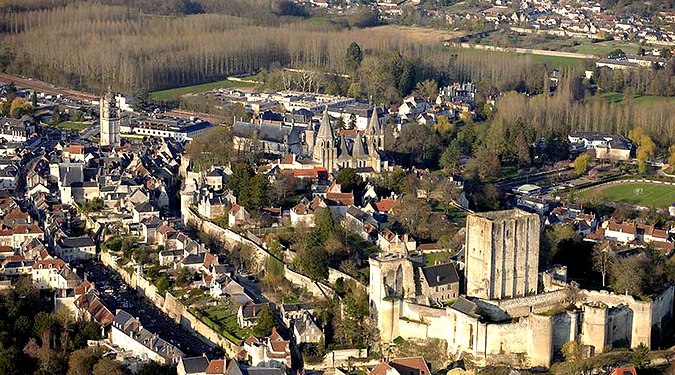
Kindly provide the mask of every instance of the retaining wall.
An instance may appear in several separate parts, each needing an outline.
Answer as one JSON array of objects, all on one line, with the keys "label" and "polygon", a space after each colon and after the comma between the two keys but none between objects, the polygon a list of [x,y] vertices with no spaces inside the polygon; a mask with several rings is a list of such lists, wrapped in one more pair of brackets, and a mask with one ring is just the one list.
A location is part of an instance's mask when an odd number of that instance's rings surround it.
[{"label": "retaining wall", "polygon": [[159,295],[155,286],[148,280],[134,272],[129,272],[117,263],[113,258],[110,253],[101,253],[101,260],[103,264],[111,268],[117,272],[127,284],[152,301],[155,306],[170,317],[177,323],[200,336],[203,341],[211,345],[222,347],[229,356],[234,357],[240,352],[240,347],[236,344],[225,337],[199,320],[195,315],[191,313],[185,305],[168,292],[163,296]]}]

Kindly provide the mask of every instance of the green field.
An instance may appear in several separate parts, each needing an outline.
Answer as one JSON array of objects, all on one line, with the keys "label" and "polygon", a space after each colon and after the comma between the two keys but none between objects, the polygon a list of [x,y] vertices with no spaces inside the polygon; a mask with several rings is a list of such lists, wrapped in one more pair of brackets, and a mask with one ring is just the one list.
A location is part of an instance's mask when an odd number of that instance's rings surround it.
[{"label": "green field", "polygon": [[195,85],[187,86],[152,92],[149,94],[151,99],[158,101],[164,101],[175,100],[183,95],[200,93],[210,91],[216,89],[237,88],[254,87],[255,84],[243,82],[233,81],[226,79],[225,80]]},{"label": "green field", "polygon": [[[672,101],[675,105],[675,97],[660,96],[646,95],[634,95],[634,102],[637,104],[654,104],[661,101]],[[614,92],[610,92],[599,95],[603,98],[610,103],[616,103],[623,102],[624,98],[622,93]]]},{"label": "green field", "polygon": [[91,123],[80,122],[68,121],[62,121],[54,127],[64,130],[81,131],[91,126],[93,124]]},{"label": "green field", "polygon": [[584,59],[569,57],[550,56],[540,55],[530,55],[533,63],[538,64],[545,63],[553,67],[560,68],[578,68],[583,66],[585,60]]},{"label": "green field", "polygon": [[666,208],[675,202],[675,186],[667,185],[662,185],[643,183],[626,183],[600,187],[588,191],[583,195],[587,196],[595,194],[599,192],[602,197],[612,202],[623,202],[648,207]]},{"label": "green field", "polygon": [[635,43],[631,43],[622,41],[603,41],[605,42],[589,43],[585,43],[574,47],[574,52],[590,54],[594,54],[600,57],[605,57],[617,49],[622,49],[625,53],[633,55],[638,53],[639,45]]}]

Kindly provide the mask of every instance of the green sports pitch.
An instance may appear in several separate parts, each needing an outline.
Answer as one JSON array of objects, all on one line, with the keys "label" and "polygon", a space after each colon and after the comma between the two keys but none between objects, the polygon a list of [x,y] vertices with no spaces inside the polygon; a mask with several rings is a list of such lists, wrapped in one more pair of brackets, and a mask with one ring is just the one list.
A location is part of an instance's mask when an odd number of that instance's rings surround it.
[{"label": "green sports pitch", "polygon": [[648,207],[666,208],[675,203],[675,186],[671,185],[666,185],[647,183],[622,183],[620,184],[606,185],[589,191],[588,194],[594,191],[599,191],[602,196],[609,201],[616,202],[623,202]]}]

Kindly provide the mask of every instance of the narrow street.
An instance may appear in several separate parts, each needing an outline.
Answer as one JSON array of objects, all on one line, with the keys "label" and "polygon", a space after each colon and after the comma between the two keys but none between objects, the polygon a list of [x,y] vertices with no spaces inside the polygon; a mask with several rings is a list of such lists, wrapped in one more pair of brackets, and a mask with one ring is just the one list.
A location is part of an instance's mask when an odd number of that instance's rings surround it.
[{"label": "narrow street", "polygon": [[112,310],[123,309],[139,319],[145,328],[177,346],[188,355],[215,354],[215,348],[185,328],[176,323],[160,310],[152,304],[152,302],[138,294],[135,290],[129,288],[118,274],[99,262],[91,262],[81,263],[77,267],[85,272],[89,281],[94,282],[105,305]]}]

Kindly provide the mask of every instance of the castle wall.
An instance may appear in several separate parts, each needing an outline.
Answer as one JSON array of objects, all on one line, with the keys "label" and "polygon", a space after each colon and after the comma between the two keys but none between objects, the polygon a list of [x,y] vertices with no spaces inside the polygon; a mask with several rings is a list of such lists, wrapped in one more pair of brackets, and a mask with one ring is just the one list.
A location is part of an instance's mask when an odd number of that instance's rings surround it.
[{"label": "castle wall", "polygon": [[[641,343],[651,345],[652,306],[650,301],[641,301],[635,300],[632,296],[615,294],[604,291],[584,291],[587,301],[599,302],[611,307],[615,307],[625,303],[632,311],[633,315],[633,320],[630,347],[636,347]],[[585,315],[584,320],[588,319]]]},{"label": "castle wall", "polygon": [[631,341],[631,337],[633,321],[633,313],[631,309],[624,305],[621,305],[614,308],[609,308],[606,325],[606,335],[607,333],[606,341],[608,345],[612,345],[612,347],[616,347],[629,345]]},{"label": "castle wall", "polygon": [[584,318],[582,324],[582,328],[581,341],[583,344],[593,346],[596,354],[603,353],[607,343],[606,336],[607,309],[604,304],[598,303],[599,304],[589,305],[587,304],[583,306],[583,310]]},{"label": "castle wall", "polygon": [[522,317],[530,315],[532,313],[542,313],[558,307],[567,300],[567,295],[565,290],[557,290],[557,291],[504,300],[499,300],[483,301],[484,303],[493,305],[507,313],[509,317]]},{"label": "castle wall", "polygon": [[555,314],[552,319],[552,340],[553,352],[561,349],[564,344],[570,341],[576,340],[578,333],[577,325],[578,323],[578,315],[576,311],[568,311],[563,313]]}]

